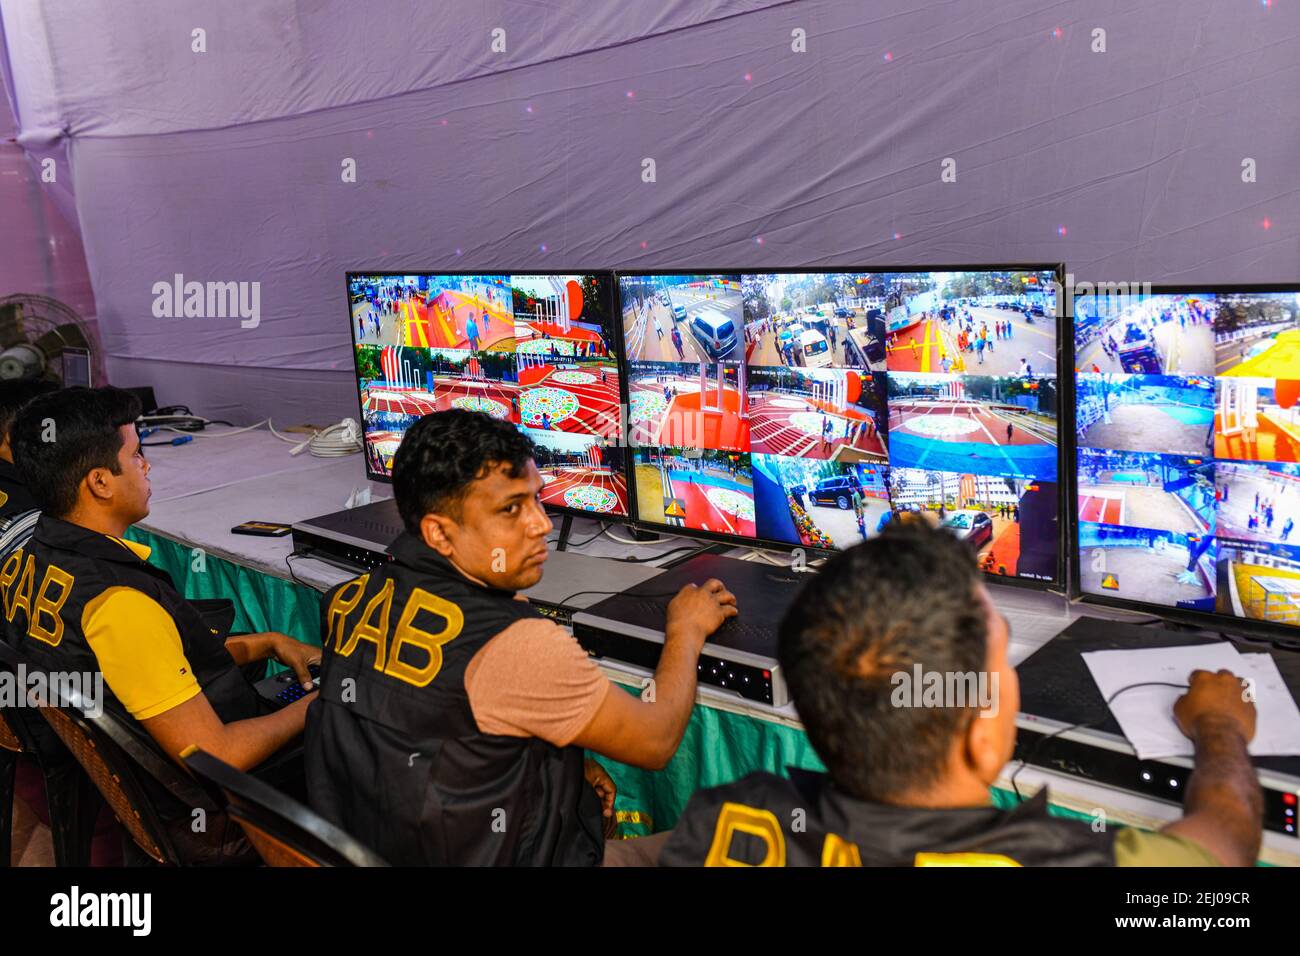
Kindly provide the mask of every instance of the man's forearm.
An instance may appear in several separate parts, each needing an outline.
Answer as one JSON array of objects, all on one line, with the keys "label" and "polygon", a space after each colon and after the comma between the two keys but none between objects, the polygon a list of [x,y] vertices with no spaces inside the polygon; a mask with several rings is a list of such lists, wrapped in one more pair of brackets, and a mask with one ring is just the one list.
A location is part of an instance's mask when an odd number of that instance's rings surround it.
[{"label": "man's forearm", "polygon": [[237,665],[241,667],[250,663],[266,659],[272,656],[273,644],[273,635],[269,633],[255,633],[235,636],[228,638],[225,642],[225,647]]},{"label": "man's forearm", "polygon": [[1257,858],[1261,837],[1263,798],[1245,740],[1235,725],[1225,721],[1205,720],[1198,729],[1195,739],[1195,768],[1190,778],[1184,804],[1185,817],[1202,816],[1211,819],[1242,855],[1240,863],[1251,864]]},{"label": "man's forearm", "polygon": [[286,744],[298,737],[304,729],[306,710],[314,695],[299,700],[277,712],[268,715],[238,721],[225,725],[221,745],[222,753],[213,754],[241,770],[248,770],[263,762]]},{"label": "man's forearm", "polygon": [[679,635],[673,626],[669,625],[659,663],[654,673],[655,713],[661,720],[659,737],[667,747],[670,754],[676,750],[692,712],[697,687],[698,650],[696,642]]}]

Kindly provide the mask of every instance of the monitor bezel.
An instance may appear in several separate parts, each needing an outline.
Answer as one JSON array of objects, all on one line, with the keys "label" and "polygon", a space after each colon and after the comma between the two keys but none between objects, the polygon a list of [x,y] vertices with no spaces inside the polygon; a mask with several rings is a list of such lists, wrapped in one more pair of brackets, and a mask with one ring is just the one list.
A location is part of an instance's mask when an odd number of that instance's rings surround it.
[{"label": "monitor bezel", "polygon": [[[345,300],[348,309],[349,335],[352,345],[353,384],[356,394],[359,424],[364,442],[364,410],[361,397],[359,365],[350,307],[350,285],[354,276],[397,276],[420,275],[472,276],[521,275],[554,276],[592,275],[606,277],[610,283],[611,308],[618,308],[617,278],[613,269],[522,269],[510,271],[492,270],[432,270],[428,268],[411,270],[390,269],[380,270],[353,269],[345,272]],[[629,512],[625,515],[599,513],[564,505],[548,504],[544,506],[549,513],[579,518],[586,518],[605,523],[630,524],[633,512],[631,473],[627,463],[630,450],[625,443],[628,433],[626,418],[628,398],[623,351],[622,321],[620,312],[611,316],[613,345],[619,372],[619,432],[615,439],[624,449],[624,476],[628,486],[627,499]],[[363,463],[368,481],[392,485],[392,476],[373,474],[363,452]],[[533,431],[519,423],[518,427],[525,435]]]},{"label": "monitor bezel", "polygon": [[[1069,556],[1069,596],[1085,604],[1140,612],[1171,621],[1216,630],[1231,629],[1249,635],[1278,641],[1289,646],[1300,646],[1300,628],[1236,617],[1218,612],[1198,611],[1128,598],[1112,597],[1083,591],[1081,585],[1081,555],[1079,546],[1078,487],[1078,446],[1075,422],[1074,384],[1078,368],[1071,378],[1070,426],[1069,437],[1074,465],[1068,478],[1069,496],[1067,552]],[[1300,292],[1300,281],[1292,283],[1229,284],[1153,283],[1137,295],[1171,295],[1195,293],[1222,294]],[[1067,296],[1070,346],[1072,359],[1074,355],[1074,300],[1085,296]],[[1216,564],[1216,590],[1218,585]]]},{"label": "monitor bezel", "polygon": [[[922,273],[940,271],[1031,272],[1051,272],[1056,280],[1056,355],[1058,407],[1057,554],[1055,576],[1051,581],[981,572],[984,583],[1063,593],[1068,579],[1065,565],[1066,527],[1063,511],[1066,504],[1065,482],[1061,480],[1066,465],[1062,412],[1066,400],[1073,406],[1073,375],[1061,376],[1061,369],[1073,369],[1073,354],[1064,341],[1064,296],[1065,264],[1059,261],[1023,263],[967,263],[953,264],[845,266],[841,264],[770,268],[615,269],[615,292],[621,336],[623,311],[620,279],[625,276],[756,275],[828,273]],[[632,443],[630,422],[625,421],[629,491],[632,511],[629,525],[640,531],[662,535],[672,535],[736,547],[791,553],[801,550],[809,561],[842,553],[835,549],[821,549],[768,538],[749,538],[646,521],[640,518],[635,479],[635,452],[642,446]],[[620,350],[629,371],[622,376],[625,386],[630,385],[630,357]],[[1069,379],[1069,395],[1065,394],[1064,377]],[[891,467],[889,460],[880,464],[887,468]]]}]

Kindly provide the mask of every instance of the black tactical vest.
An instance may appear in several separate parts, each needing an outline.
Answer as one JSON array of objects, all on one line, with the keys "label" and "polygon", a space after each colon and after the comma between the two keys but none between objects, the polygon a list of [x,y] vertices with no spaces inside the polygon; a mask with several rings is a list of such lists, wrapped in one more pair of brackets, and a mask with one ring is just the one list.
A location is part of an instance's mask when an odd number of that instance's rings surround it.
[{"label": "black tactical vest", "polygon": [[0,459],[0,520],[37,508],[37,504],[12,463]]},{"label": "black tactical vest", "polygon": [[[86,605],[109,588],[130,588],[144,593],[162,606],[175,622],[184,654],[203,693],[219,717],[226,723],[263,714],[260,698],[224,646],[228,633],[213,629],[199,608],[177,592],[168,573],[143,561],[118,540],[45,514],[40,518],[32,538],[0,565],[0,590],[3,594],[4,632],[9,643],[43,670],[92,674],[99,671],[97,660],[81,628]],[[105,683],[103,704],[128,720],[132,719]]]},{"label": "black tactical vest", "polygon": [[483,734],[477,727],[463,680],[468,663],[487,642],[515,622],[539,614],[510,592],[475,584],[413,534],[403,533],[389,549],[394,562],[330,590],[323,602],[321,695],[309,708],[306,732],[308,790],[314,808],[394,864],[523,865],[594,865],[604,857],[600,800],[584,778],[584,751],[576,746],[558,748],[540,739]]},{"label": "black tactical vest", "polygon": [[775,865],[780,866],[1113,866],[1113,831],[1095,832],[1086,823],[1049,816],[1045,789],[1011,810],[982,807],[954,809],[920,809],[869,803],[838,792],[827,776],[791,768],[791,780],[760,771],[731,784],[695,793],[659,857],[661,866]]}]

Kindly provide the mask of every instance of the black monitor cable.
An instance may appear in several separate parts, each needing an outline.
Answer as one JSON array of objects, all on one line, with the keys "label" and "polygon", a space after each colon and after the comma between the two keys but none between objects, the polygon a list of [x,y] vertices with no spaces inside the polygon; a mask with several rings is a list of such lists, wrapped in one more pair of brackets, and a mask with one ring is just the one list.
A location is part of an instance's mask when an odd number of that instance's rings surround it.
[{"label": "black monitor cable", "polygon": [[686,545],[646,557],[630,557],[617,558],[611,559],[624,563],[644,563],[657,561],[675,554],[688,551],[695,551],[699,550],[699,545]]},{"label": "black monitor cable", "polygon": [[600,530],[586,539],[579,541],[574,541],[570,540],[567,547],[581,547],[586,545],[606,534],[609,529],[609,525],[602,522]]},{"label": "black monitor cable", "polygon": [[289,571],[290,576],[294,583],[306,588],[316,591],[321,590],[297,578],[290,560],[293,557],[306,557],[311,555],[311,549],[302,551],[295,551],[285,555],[284,560]]}]

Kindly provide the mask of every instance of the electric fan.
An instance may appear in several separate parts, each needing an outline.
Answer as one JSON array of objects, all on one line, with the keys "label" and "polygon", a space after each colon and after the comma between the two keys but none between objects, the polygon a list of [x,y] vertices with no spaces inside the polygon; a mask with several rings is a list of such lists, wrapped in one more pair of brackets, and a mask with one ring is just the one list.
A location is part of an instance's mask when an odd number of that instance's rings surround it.
[{"label": "electric fan", "polygon": [[66,386],[91,384],[92,372],[97,345],[86,323],[73,309],[51,297],[22,293],[0,298],[0,379],[44,379],[59,382]]}]

